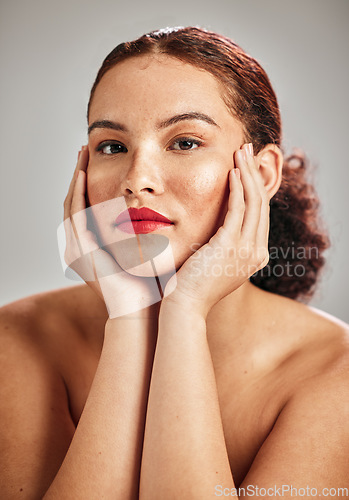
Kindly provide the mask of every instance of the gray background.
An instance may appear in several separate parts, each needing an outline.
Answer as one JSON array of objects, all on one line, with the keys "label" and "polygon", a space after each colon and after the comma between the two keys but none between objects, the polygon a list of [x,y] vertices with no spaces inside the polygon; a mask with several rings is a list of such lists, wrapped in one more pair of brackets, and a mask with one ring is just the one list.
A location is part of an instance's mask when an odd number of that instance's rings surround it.
[{"label": "gray background", "polygon": [[85,1],[15,0],[2,0],[0,11],[1,122],[0,139],[1,194],[1,284],[0,305],[37,292],[77,284],[66,279],[62,272],[57,249],[56,230],[62,219],[62,206],[81,145],[86,143],[86,107],[89,91],[102,60],[115,45],[151,30],[167,26],[196,25],[217,31],[232,38],[261,62],[269,75],[279,99],[284,125],[284,144],[288,152],[294,145],[303,148],[317,166],[316,183],[322,202],[322,213],[330,232],[333,246],[328,255],[327,269],[312,304],[349,322],[349,310],[347,306],[348,274],[348,161],[349,115],[348,96],[349,0],[217,0],[207,3],[197,0],[119,2],[114,0]]}]

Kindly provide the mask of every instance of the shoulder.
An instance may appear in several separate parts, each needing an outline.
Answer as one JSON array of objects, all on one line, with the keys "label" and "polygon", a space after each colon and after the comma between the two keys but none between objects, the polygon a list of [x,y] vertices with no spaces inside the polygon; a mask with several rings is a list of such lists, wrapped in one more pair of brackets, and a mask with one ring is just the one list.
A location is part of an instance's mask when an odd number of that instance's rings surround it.
[{"label": "shoulder", "polygon": [[[14,490],[25,491],[32,497],[39,498],[45,483],[49,484],[63,458],[75,429],[70,415],[66,387],[60,370],[54,360],[54,330],[68,321],[63,308],[57,305],[62,298],[62,293],[58,291],[41,294],[26,298],[0,308],[0,420],[1,424],[0,447],[3,451],[0,478],[0,489],[6,497],[12,495]],[[65,319],[57,320],[60,316]]]},{"label": "shoulder", "polygon": [[53,312],[65,314],[69,312],[68,304],[71,304],[71,299],[75,296],[80,296],[83,288],[82,286],[75,286],[38,293],[12,302],[4,306],[0,307],[0,319],[4,320],[5,318],[14,320],[16,319],[24,324],[26,322],[35,320],[39,321],[44,320],[47,313]]},{"label": "shoulder", "polygon": [[267,293],[264,297],[263,311],[264,315],[263,323],[264,341],[261,346],[265,355],[263,359],[271,360],[271,366],[274,382],[282,385],[282,391],[276,391],[276,398],[280,395],[280,408],[290,408],[295,402],[300,405],[310,404],[317,394],[326,399],[326,390],[329,394],[328,398],[337,397],[343,391],[342,397],[349,389],[349,325],[337,318],[316,308],[282,297]]},{"label": "shoulder", "polygon": [[[310,361],[313,356],[316,360],[316,368],[297,388],[288,404],[289,408],[296,407],[300,405],[314,409],[318,405],[317,410],[325,416],[326,411],[330,418],[338,417],[343,411],[349,417],[349,325],[343,321],[325,312],[313,307],[306,306],[304,323],[309,332],[304,345],[305,359]],[[347,419],[348,424],[347,431],[349,431],[349,419]]]},{"label": "shoulder", "polygon": [[30,352],[33,362],[46,364],[47,369],[54,370],[60,375],[64,377],[69,373],[70,367],[74,365],[75,355],[86,348],[95,347],[99,349],[102,340],[107,313],[103,301],[86,285],[75,286],[46,292],[21,299],[0,308],[0,351],[3,357],[12,352],[8,357],[14,365],[27,360]]},{"label": "shoulder", "polygon": [[56,372],[57,376],[64,376],[75,352],[89,342],[90,332],[100,331],[100,325],[103,325],[103,309],[94,295],[87,285],[76,286],[37,294],[14,302],[0,308],[0,351],[1,359],[7,361],[3,365],[2,376],[6,378],[6,372],[21,369],[20,365],[31,362],[42,370],[40,376],[45,377],[48,372]]},{"label": "shoulder", "polygon": [[[256,304],[255,309],[260,319],[259,326],[262,338],[264,338],[263,345],[267,342],[271,355],[276,351],[276,364],[278,360],[283,363],[286,359],[298,365],[299,374],[303,372],[305,377],[315,374],[317,369],[321,373],[326,365],[342,357],[349,350],[349,325],[343,321],[319,309],[285,297],[261,290],[255,290]],[[312,366],[314,370],[308,370]]]},{"label": "shoulder", "polygon": [[326,380],[329,382],[334,379],[336,373],[337,384],[339,381],[338,377],[342,377],[342,382],[349,387],[347,375],[349,355],[349,325],[330,314],[313,307],[292,301],[293,302],[288,319],[290,323],[291,327],[288,333],[297,339],[296,348],[296,358],[298,357],[301,364],[304,364],[305,372],[305,376],[300,385],[296,386],[298,391],[302,392],[306,387],[310,387],[314,388],[314,384],[318,384],[318,391],[325,391],[329,384],[323,382]]},{"label": "shoulder", "polygon": [[72,298],[80,293],[77,286],[75,291],[68,288],[51,291],[37,294],[15,301],[0,308],[0,352],[14,363],[23,361],[22,357],[27,359],[37,353],[37,358],[42,357],[47,353],[46,348],[54,336],[55,332],[73,328],[74,316],[74,310]]},{"label": "shoulder", "polygon": [[283,343],[281,362],[283,366],[287,365],[293,369],[292,373],[293,383],[289,404],[293,401],[311,401],[310,394],[325,396],[327,391],[329,397],[339,397],[339,394],[349,394],[349,325],[338,318],[317,308],[280,296],[263,291],[263,310],[265,316],[273,326],[273,334],[270,338],[273,343]]},{"label": "shoulder", "polygon": [[287,484],[297,487],[304,487],[304,483],[318,488],[332,486],[347,486],[347,457],[349,453],[349,332],[348,325],[335,317],[311,307],[300,304],[286,303],[287,311],[291,313],[287,318],[293,325],[287,329],[286,341],[292,346],[283,362],[282,366],[287,376],[280,375],[281,385],[287,384],[292,379],[287,391],[288,395],[281,408],[272,429],[259,451],[243,484],[254,484],[269,485],[269,478],[273,478],[273,484],[277,485],[287,478]]},{"label": "shoulder", "polygon": [[6,377],[5,369],[13,373],[22,369],[23,365],[27,363],[41,367],[44,373],[50,370],[49,346],[54,336],[54,330],[64,327],[69,323],[69,315],[64,303],[65,290],[57,290],[57,291],[41,293],[18,300],[0,308],[0,352],[3,359],[2,370],[2,376]]},{"label": "shoulder", "polygon": [[64,288],[40,293],[15,301],[0,308],[0,336],[6,336],[11,331],[12,335],[16,334],[17,337],[23,336],[39,341],[41,337],[48,337],[51,332],[59,331],[62,332],[62,328],[84,328],[84,321],[88,324],[91,319],[99,319],[104,318],[106,314],[104,304],[87,285],[80,285],[76,286]]},{"label": "shoulder", "polygon": [[[347,458],[349,451],[349,338],[347,328],[335,324],[328,327],[327,334],[322,337],[320,345],[315,347],[315,363],[310,353],[302,360],[312,367],[308,374],[295,385],[293,392],[280,413],[274,428],[275,433],[272,439],[282,439],[290,449],[294,448],[293,454],[298,458],[303,454],[304,468],[309,467],[312,462],[314,469],[318,467],[325,471],[324,475],[330,480],[335,476],[344,479],[347,473]],[[332,469],[336,463],[336,472]]]},{"label": "shoulder", "polygon": [[[347,465],[347,456],[349,452],[349,325],[337,318],[316,308],[304,305],[304,311],[301,315],[304,327],[306,341],[300,355],[305,365],[312,368],[307,370],[307,376],[298,384],[279,417],[278,427],[288,430],[290,438],[296,439],[302,436],[303,443],[309,450],[317,448],[318,458],[324,468],[332,466],[337,462],[339,475],[341,470],[344,475]],[[328,472],[330,478],[332,473]]]},{"label": "shoulder", "polygon": [[288,336],[306,343],[314,341],[321,343],[322,341],[331,343],[342,342],[347,343],[349,332],[349,326],[348,324],[332,315],[314,307],[289,298],[259,289],[255,293],[257,299],[258,307],[265,321],[273,322],[278,330],[286,340]]}]

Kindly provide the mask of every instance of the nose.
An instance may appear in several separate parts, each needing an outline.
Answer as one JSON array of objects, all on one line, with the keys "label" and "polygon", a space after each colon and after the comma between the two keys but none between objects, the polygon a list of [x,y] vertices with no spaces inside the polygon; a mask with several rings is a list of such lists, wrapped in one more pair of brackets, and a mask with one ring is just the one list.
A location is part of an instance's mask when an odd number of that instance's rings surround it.
[{"label": "nose", "polygon": [[158,162],[154,154],[145,151],[141,152],[139,151],[134,153],[133,157],[130,158],[130,162],[120,185],[122,193],[125,196],[135,195],[135,197],[149,193],[154,195],[158,195],[164,192],[163,180],[161,175],[157,166]]}]

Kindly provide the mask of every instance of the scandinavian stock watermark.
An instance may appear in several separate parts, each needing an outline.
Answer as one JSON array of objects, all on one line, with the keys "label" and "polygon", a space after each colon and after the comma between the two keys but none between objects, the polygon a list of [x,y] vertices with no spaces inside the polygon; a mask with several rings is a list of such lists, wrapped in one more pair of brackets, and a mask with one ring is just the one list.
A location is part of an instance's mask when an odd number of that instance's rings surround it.
[{"label": "scandinavian stock watermark", "polygon": [[[280,278],[284,276],[298,278],[303,277],[308,269],[304,262],[319,258],[319,251],[318,247],[311,247],[295,246],[294,241],[286,247],[281,247],[273,246],[269,247],[269,263],[261,269],[257,270],[255,265],[249,264],[248,257],[251,251],[250,247],[242,246],[237,248],[233,247],[221,247],[219,246],[202,248],[201,255],[195,253],[200,247],[200,243],[195,243],[191,245],[192,257],[194,259],[193,276],[217,277],[222,276],[235,276],[243,274],[253,277],[258,273],[262,277],[271,277]],[[255,248],[253,252],[258,253],[258,249],[263,253],[263,248],[259,249]],[[207,259],[202,259],[202,253]],[[213,257],[217,262],[212,261]]]}]

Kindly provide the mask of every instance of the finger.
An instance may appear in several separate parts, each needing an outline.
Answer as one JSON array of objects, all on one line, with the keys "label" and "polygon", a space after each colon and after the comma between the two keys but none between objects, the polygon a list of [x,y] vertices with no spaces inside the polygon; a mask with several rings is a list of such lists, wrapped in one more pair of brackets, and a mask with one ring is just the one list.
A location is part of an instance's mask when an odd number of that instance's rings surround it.
[{"label": "finger", "polygon": [[70,217],[70,209],[72,196],[78,171],[81,155],[81,150],[80,150],[78,155],[78,159],[76,167],[74,171],[74,173],[69,186],[68,192],[64,201],[64,220],[65,220]]},{"label": "finger", "polygon": [[270,225],[270,210],[269,197],[264,195],[262,203],[260,222],[258,228],[256,238],[257,248],[264,248],[262,247],[268,248],[269,231]]},{"label": "finger", "polygon": [[257,187],[259,191],[261,202],[260,212],[260,216],[258,225],[256,233],[256,240],[257,248],[261,249],[263,248],[267,248],[268,244],[269,226],[269,214],[270,210],[269,201],[269,197],[266,189],[260,172],[257,164],[253,155],[253,149],[252,144],[246,145],[242,146],[247,153],[247,161],[250,171],[251,175],[254,179]]},{"label": "finger", "polygon": [[253,149],[252,144],[247,144],[243,146],[243,148],[246,153],[246,157],[248,168],[249,166],[249,171],[251,175],[254,179],[256,183],[257,188],[260,192],[261,198],[264,198],[264,195],[267,194],[262,177],[257,164],[253,153]]},{"label": "finger", "polygon": [[244,148],[236,152],[235,156],[237,165],[241,172],[242,185],[243,185],[245,201],[245,213],[241,233],[241,237],[249,241],[255,241],[257,231],[260,219],[260,214],[262,203],[260,192],[253,170],[252,162],[254,162],[252,155]]},{"label": "finger", "polygon": [[86,186],[86,174],[83,170],[79,170],[77,174],[76,181],[75,181],[72,195],[70,213],[70,217],[77,213],[81,211],[86,209],[86,202],[85,198]]},{"label": "finger", "polygon": [[67,202],[68,208],[70,208],[72,198],[74,190],[75,185],[79,171],[81,170],[86,172],[87,170],[89,155],[88,147],[86,146],[82,146],[82,148],[80,152],[79,153],[78,161],[71,181],[66,200]]},{"label": "finger", "polygon": [[80,249],[82,254],[86,254],[98,249],[99,247],[96,237],[87,227],[87,210],[91,210],[91,208],[86,208],[85,194],[86,190],[86,171],[80,170],[77,177],[74,188],[71,206],[71,217],[72,227]]},{"label": "finger", "polygon": [[87,221],[85,195],[86,179],[86,172],[83,170],[79,170],[74,186],[71,203],[70,217],[65,222],[71,223],[71,238],[70,243],[72,251],[71,250],[72,261],[70,265],[86,282],[93,282],[97,280],[97,276],[93,258],[93,252],[99,248],[98,244],[94,235],[87,228]]},{"label": "finger", "polygon": [[78,245],[80,256],[84,254],[82,238],[83,240],[83,234],[86,230],[86,215],[84,212],[84,206],[78,208],[79,204],[81,204],[81,192],[84,192],[84,184],[83,173],[80,171],[78,171],[73,190],[70,211],[69,218],[75,238],[76,244]]},{"label": "finger", "polygon": [[95,282],[95,286],[98,288],[96,273],[93,257],[93,251],[99,248],[95,236],[91,232],[87,230],[86,203],[85,197],[86,185],[86,173],[88,165],[89,153],[87,146],[83,146],[79,154],[77,163],[64,204],[64,224],[66,236],[66,245],[65,260],[68,265],[87,282]]},{"label": "finger", "polygon": [[78,172],[81,170],[86,172],[88,164],[89,155],[87,146],[83,146],[81,151],[80,151],[76,167],[69,188],[67,195],[64,202],[64,220],[70,217],[71,204],[75,185],[77,178]]},{"label": "finger", "polygon": [[233,240],[240,235],[244,217],[245,207],[243,188],[240,177],[240,171],[237,167],[229,171],[229,186],[230,190],[228,202],[228,209],[224,220],[223,227]]},{"label": "finger", "polygon": [[86,201],[85,197],[86,187],[86,161],[88,156],[85,148],[81,152],[72,190],[69,215],[76,240],[82,255],[89,252],[96,248],[94,244],[91,248],[87,227]]},{"label": "finger", "polygon": [[[66,238],[66,243],[65,260],[68,265],[81,255],[81,247],[77,239],[75,229],[72,224],[71,214],[70,212],[71,208],[71,204],[73,193],[75,186],[78,172],[82,169],[86,169],[87,165],[87,161],[86,154],[81,154],[86,147],[83,146],[82,151],[79,152],[78,160],[69,188],[68,193],[64,202],[64,226]],[[84,164],[85,161],[86,167]]]}]

